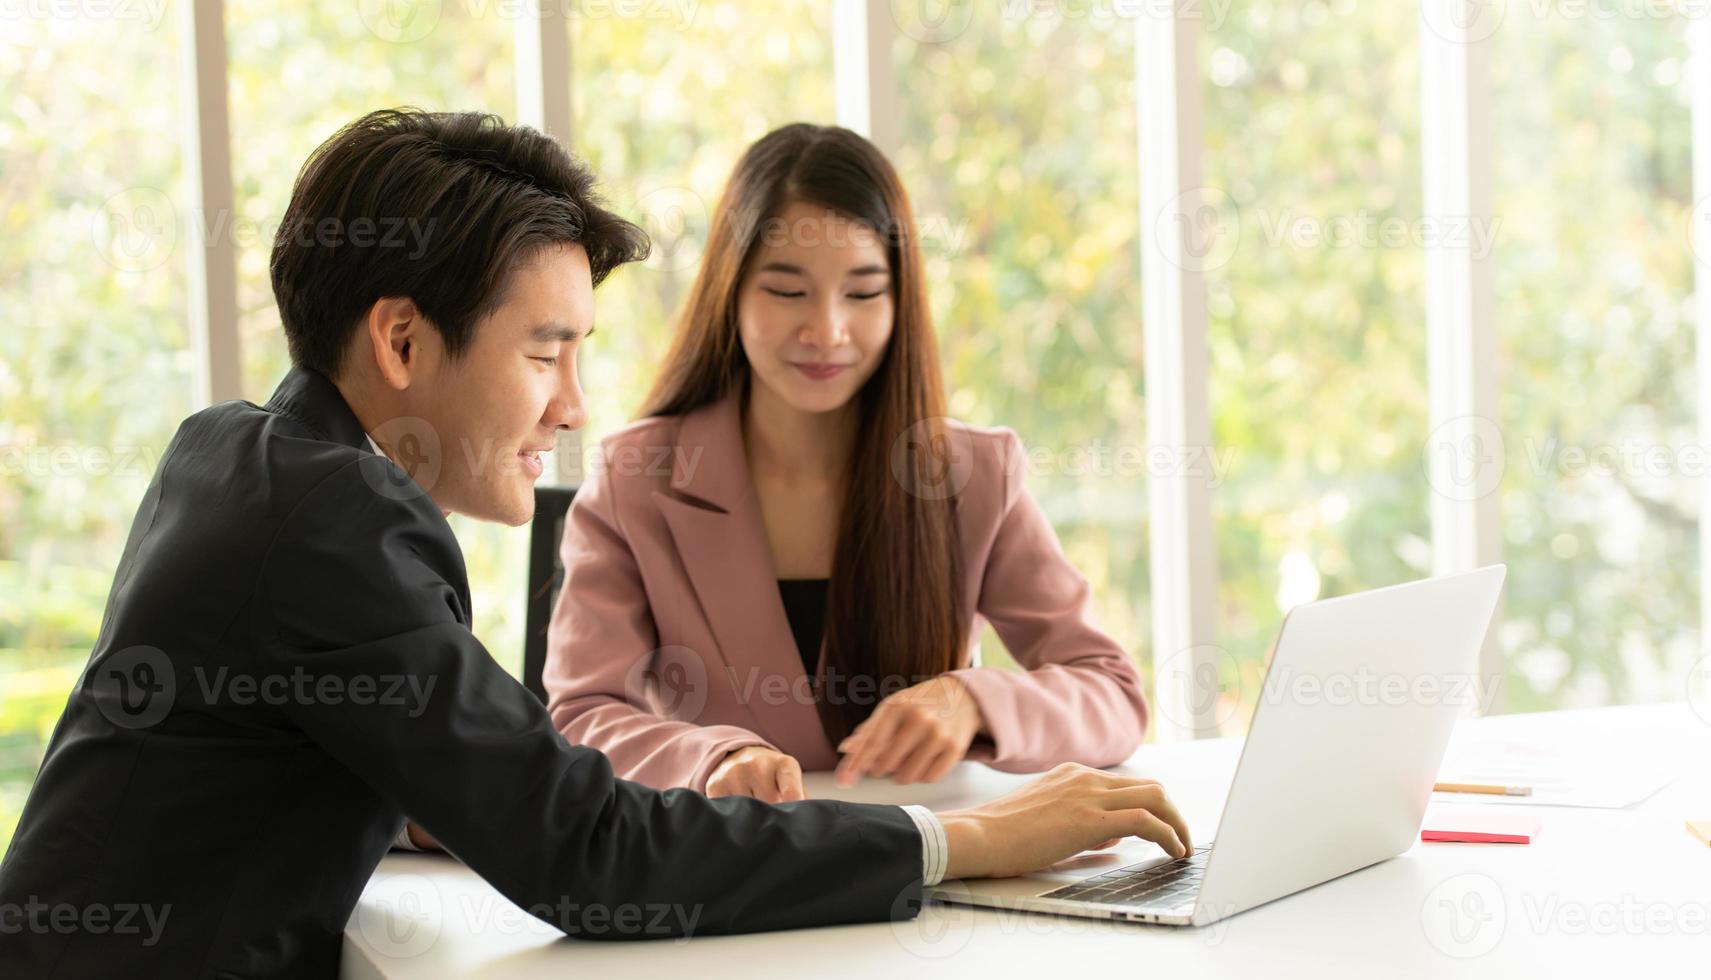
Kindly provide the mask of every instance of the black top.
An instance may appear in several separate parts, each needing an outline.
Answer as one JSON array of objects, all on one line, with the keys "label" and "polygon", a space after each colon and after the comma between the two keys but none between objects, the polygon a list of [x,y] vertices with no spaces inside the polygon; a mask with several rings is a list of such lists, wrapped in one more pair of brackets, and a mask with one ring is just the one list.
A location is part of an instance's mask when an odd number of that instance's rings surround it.
[{"label": "black top", "polygon": [[829,582],[828,578],[805,580],[779,580],[778,584],[785,611],[807,676],[812,678],[816,675],[823,636]]},{"label": "black top", "polygon": [[265,408],[230,401],[191,416],[171,442],[144,497],[120,563],[91,662],[57,725],[0,871],[0,908],[106,908],[106,928],[50,929],[29,918],[21,931],[0,929],[0,972],[9,977],[330,977],[338,972],[344,931],[358,896],[408,815],[508,899],[566,932],[612,939],[770,930],[909,917],[922,901],[920,833],[899,808],[815,800],[780,807],[616,780],[605,756],[562,738],[543,704],[506,673],[471,634],[466,567],[446,518],[404,471],[367,449],[361,424],[326,377],[296,369]]}]

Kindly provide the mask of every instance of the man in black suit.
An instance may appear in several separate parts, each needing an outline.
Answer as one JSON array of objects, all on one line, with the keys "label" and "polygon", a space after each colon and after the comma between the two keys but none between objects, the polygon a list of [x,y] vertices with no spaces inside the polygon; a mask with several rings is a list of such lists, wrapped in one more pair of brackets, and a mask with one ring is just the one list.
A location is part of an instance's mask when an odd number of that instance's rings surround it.
[{"label": "man in black suit", "polygon": [[584,422],[574,356],[593,324],[593,288],[614,268],[647,252],[641,231],[600,207],[588,173],[545,136],[480,115],[382,111],[352,123],[314,153],[300,175],[272,254],[272,279],[295,366],[265,406],[225,402],[183,422],[142,501],[115,578],[98,643],[56,729],[0,873],[0,976],[19,977],[272,977],[334,975],[345,924],[369,875],[409,817],[516,904],[573,935],[618,938],[766,930],[914,915],[924,886],[943,877],[1018,874],[1131,834],[1181,853],[1189,844],[1186,826],[1156,783],[1070,766],[986,806],[939,816],[920,809],[812,801],[777,806],[617,781],[601,753],[566,743],[538,701],[493,661],[469,630],[473,614],[462,556],[445,517],[451,512],[518,525],[529,521],[541,450]]}]

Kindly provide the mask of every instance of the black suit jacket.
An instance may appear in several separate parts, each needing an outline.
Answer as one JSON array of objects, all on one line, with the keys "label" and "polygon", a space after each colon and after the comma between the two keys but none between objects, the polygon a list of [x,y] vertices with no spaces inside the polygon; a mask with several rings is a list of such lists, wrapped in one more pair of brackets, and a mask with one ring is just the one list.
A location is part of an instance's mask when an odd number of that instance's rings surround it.
[{"label": "black suit jacket", "polygon": [[509,899],[570,934],[614,938],[765,930],[912,916],[921,899],[921,840],[901,809],[819,801],[777,806],[616,781],[603,754],[567,743],[534,697],[496,664],[470,632],[470,599],[461,552],[441,511],[391,461],[370,452],[358,421],[328,378],[302,369],[289,374],[266,407],[227,402],[191,416],[178,430],[145,494],[118,568],[96,649],[56,728],[0,872],[0,977],[263,977],[335,975],[344,928],[365,883],[408,814]]}]

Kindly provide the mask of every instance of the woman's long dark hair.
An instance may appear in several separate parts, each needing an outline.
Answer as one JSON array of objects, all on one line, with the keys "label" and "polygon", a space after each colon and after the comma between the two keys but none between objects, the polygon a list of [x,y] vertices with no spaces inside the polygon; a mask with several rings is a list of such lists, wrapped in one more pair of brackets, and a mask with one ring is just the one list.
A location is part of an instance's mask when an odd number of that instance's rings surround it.
[{"label": "woman's long dark hair", "polygon": [[960,614],[961,572],[952,501],[936,477],[943,464],[927,454],[945,446],[945,402],[915,223],[905,190],[890,164],[872,143],[847,129],[798,123],[779,128],[752,145],[736,166],[713,220],[702,265],[660,373],[642,411],[642,416],[681,415],[744,388],[750,373],[738,333],[738,293],[760,233],[793,202],[820,206],[872,228],[886,247],[895,312],[893,332],[877,370],[856,396],[861,436],[854,447],[841,507],[826,614],[827,677],[838,677],[847,696],[851,677],[872,677],[880,691],[877,698],[828,697],[825,684],[817,701],[824,729],[834,745],[866,718],[883,695],[955,668],[969,629]]}]

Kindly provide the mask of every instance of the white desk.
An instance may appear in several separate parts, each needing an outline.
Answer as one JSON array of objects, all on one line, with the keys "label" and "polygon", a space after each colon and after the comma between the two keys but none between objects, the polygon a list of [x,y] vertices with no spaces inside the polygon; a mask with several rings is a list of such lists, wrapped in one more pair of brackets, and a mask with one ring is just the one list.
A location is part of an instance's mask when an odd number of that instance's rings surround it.
[{"label": "white desk", "polygon": [[[378,868],[347,927],[343,975],[354,978],[743,977],[784,974],[852,977],[1065,975],[1185,977],[1599,977],[1704,976],[1711,974],[1711,849],[1685,832],[1684,819],[1711,819],[1711,725],[1680,704],[1499,717],[1466,724],[1498,727],[1528,741],[1595,731],[1620,739],[1646,731],[1651,750],[1679,756],[1682,774],[1655,797],[1625,810],[1532,808],[1544,826],[1532,845],[1422,844],[1389,861],[1201,929],[1169,928],[931,905],[915,921],[812,929],[756,935],[611,943],[570,940],[524,913],[464,867],[443,855],[390,855]],[[1200,841],[1211,840],[1239,749],[1236,739],[1144,747],[1127,767],[1165,781]],[[1025,780],[968,764],[936,786],[909,788],[873,783],[837,794],[822,773],[809,777],[808,793],[869,802],[922,802],[941,809],[988,799]]]}]

